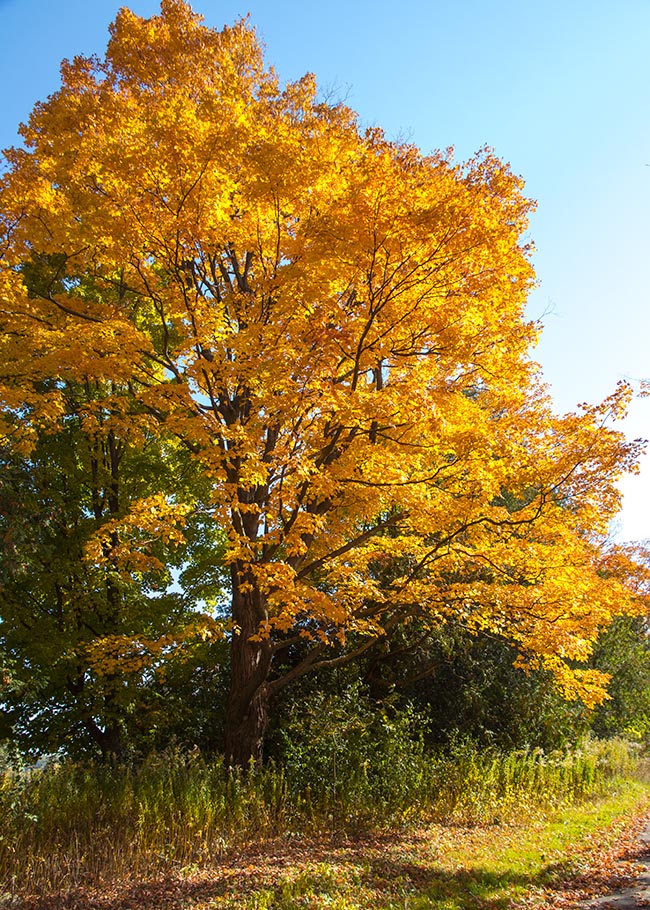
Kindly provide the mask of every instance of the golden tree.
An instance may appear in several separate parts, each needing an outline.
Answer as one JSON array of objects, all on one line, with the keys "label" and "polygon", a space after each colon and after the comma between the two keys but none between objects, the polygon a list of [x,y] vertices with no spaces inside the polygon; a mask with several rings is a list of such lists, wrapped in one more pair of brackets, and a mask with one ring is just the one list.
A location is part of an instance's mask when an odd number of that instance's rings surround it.
[{"label": "golden tree", "polygon": [[[412,147],[388,142],[379,130],[362,130],[349,108],[319,101],[312,75],[283,88],[265,64],[254,32],[244,21],[220,32],[206,28],[183,0],[162,0],[160,16],[144,20],[123,8],[115,19],[105,59],[79,58],[62,66],[62,89],[36,108],[23,132],[26,148],[11,150],[2,189],[2,370],[5,413],[21,417],[20,445],[29,447],[30,431],[59,421],[57,381],[43,389],[40,379],[113,382],[115,392],[107,407],[115,432],[140,425],[186,445],[212,483],[212,517],[229,535],[232,681],[226,733],[227,760],[241,764],[260,756],[269,701],[277,690],[310,669],[348,659],[414,615],[436,624],[449,616],[515,640],[524,659],[552,667],[565,691],[593,701],[603,696],[603,677],[575,669],[613,613],[637,609],[644,595],[628,581],[635,570],[619,553],[606,557],[617,569],[603,573],[602,539],[618,501],[614,480],[633,465],[636,449],[605,424],[623,409],[628,391],[622,387],[604,405],[560,418],[552,413],[528,353],[537,331],[523,315],[533,276],[524,235],[531,206],[510,168],[486,151],[460,167],[444,154],[425,156]],[[302,644],[301,658],[282,676],[276,658],[293,643]],[[36,268],[41,277],[36,289],[24,274]],[[146,520],[135,503],[129,521]]]}]

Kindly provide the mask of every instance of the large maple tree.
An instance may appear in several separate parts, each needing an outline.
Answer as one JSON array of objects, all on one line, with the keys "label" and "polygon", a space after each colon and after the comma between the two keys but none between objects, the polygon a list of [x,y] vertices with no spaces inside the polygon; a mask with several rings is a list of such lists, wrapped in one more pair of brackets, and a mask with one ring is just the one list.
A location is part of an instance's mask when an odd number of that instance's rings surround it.
[{"label": "large maple tree", "polygon": [[[603,676],[579,668],[599,630],[616,613],[639,609],[644,596],[633,562],[601,545],[618,503],[615,479],[633,466],[638,451],[606,422],[623,411],[629,392],[624,386],[602,405],[559,418],[553,413],[529,354],[537,332],[523,311],[534,278],[525,233],[531,205],[508,166],[487,151],[460,166],[447,154],[424,155],[411,146],[389,142],[378,129],[363,130],[347,106],[320,101],[312,75],[284,87],[266,66],[253,29],[244,21],[222,31],[208,29],[182,0],[162,0],[160,16],[145,20],[122,8],[114,22],[105,58],[77,58],[62,65],[62,88],[34,110],[23,132],[25,148],[10,150],[2,190],[2,392],[15,443],[28,449],[34,433],[61,421],[60,391],[69,381],[111,382],[114,393],[103,403],[117,432],[140,428],[183,443],[211,483],[211,518],[228,533],[232,607],[224,631],[230,643],[232,680],[226,730],[226,759],[241,764],[260,756],[269,702],[277,690],[311,669],[349,659],[402,622],[454,620],[507,637],[519,646],[523,660],[551,667],[564,691],[593,702],[603,697]],[[131,523],[143,520],[146,501],[129,503]],[[170,527],[176,522],[173,496],[164,511]],[[278,669],[292,644],[298,656]],[[40,277],[37,287],[24,277],[36,268]]]}]

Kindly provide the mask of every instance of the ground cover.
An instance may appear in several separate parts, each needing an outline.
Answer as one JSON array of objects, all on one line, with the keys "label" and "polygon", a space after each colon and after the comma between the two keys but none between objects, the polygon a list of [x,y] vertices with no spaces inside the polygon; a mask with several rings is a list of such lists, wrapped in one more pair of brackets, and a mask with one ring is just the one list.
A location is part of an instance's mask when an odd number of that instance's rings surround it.
[{"label": "ground cover", "polygon": [[260,843],[251,843],[225,853],[220,860],[186,865],[162,861],[157,873],[142,876],[125,869],[121,875],[40,894],[20,894],[20,888],[4,894],[4,905],[27,910],[180,910],[366,910],[369,906],[389,910],[468,910],[573,907],[582,899],[626,883],[634,874],[635,845],[650,808],[650,785],[636,781],[618,782],[608,795],[584,804],[539,814],[527,810],[523,819],[496,824],[427,824],[411,830],[375,832],[354,837],[340,833],[308,837],[289,834]]}]

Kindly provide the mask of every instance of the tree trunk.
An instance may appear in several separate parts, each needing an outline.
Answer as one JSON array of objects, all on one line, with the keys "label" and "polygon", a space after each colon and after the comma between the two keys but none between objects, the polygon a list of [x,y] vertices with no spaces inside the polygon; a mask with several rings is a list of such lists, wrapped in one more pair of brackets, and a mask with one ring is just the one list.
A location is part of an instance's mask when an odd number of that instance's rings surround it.
[{"label": "tree trunk", "polygon": [[116,763],[122,760],[124,756],[124,746],[120,729],[116,723],[112,725],[108,724],[103,729],[90,717],[86,717],[83,721],[84,726],[101,751],[102,761]]},{"label": "tree trunk", "polygon": [[233,592],[232,597],[232,614],[235,626],[231,647],[231,681],[226,714],[225,737],[225,760],[227,765],[244,768],[248,767],[251,761],[258,762],[262,761],[264,738],[268,721],[269,688],[267,682],[271,665],[271,646],[269,640],[251,641],[251,637],[258,633],[260,624],[267,617],[266,606],[263,596],[256,587],[233,566],[232,571]]},{"label": "tree trunk", "polygon": [[236,693],[231,690],[226,718],[225,758],[227,766],[246,768],[252,763],[262,762],[264,738],[268,722],[268,688],[264,685],[256,690],[252,698],[245,704],[237,698]]}]

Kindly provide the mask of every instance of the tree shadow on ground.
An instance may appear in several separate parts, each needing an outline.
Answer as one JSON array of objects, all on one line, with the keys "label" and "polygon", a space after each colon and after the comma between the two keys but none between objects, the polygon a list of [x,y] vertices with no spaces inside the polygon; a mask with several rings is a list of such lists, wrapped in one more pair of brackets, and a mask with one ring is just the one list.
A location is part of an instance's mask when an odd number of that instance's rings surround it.
[{"label": "tree shadow on ground", "polygon": [[469,910],[488,906],[494,909],[511,906],[511,891],[547,887],[565,871],[556,864],[548,864],[535,874],[529,875],[510,869],[499,872],[481,867],[446,869],[436,861],[435,851],[418,856],[426,839],[414,840],[412,835],[381,835],[361,838],[353,843],[332,838],[315,840],[300,839],[271,842],[228,855],[218,862],[164,871],[138,879],[132,874],[52,893],[32,895],[6,905],[15,910],[180,910],[262,906],[271,910],[286,910],[296,907],[322,906],[327,899],[346,896],[351,900],[350,907],[363,906],[364,899],[376,907],[395,905],[432,906],[446,901]]}]

